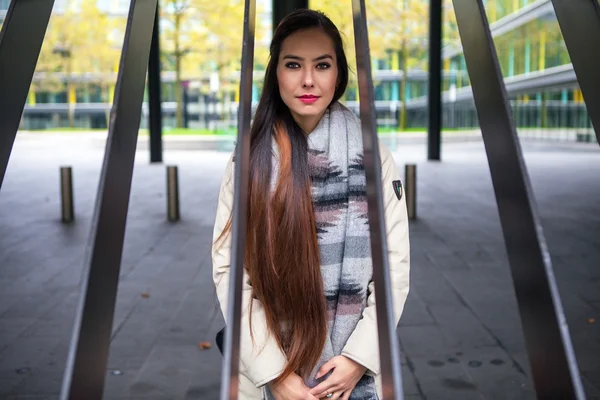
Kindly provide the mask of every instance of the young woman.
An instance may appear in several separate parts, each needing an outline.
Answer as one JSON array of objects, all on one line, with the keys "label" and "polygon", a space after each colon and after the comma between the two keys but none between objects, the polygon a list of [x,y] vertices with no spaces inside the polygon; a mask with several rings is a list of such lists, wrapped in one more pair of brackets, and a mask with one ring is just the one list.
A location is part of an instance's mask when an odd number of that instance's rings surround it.
[{"label": "young woman", "polygon": [[[278,27],[273,36],[263,90],[251,130],[250,171],[241,329],[239,399],[311,400],[320,399],[382,399],[373,278],[360,122],[353,113],[338,102],[348,84],[348,67],[339,30],[324,14],[310,10],[299,10],[288,16]],[[409,232],[405,199],[397,189],[399,180],[398,169],[388,149],[380,144],[383,191],[395,319],[397,325],[409,290]],[[234,194],[233,157],[228,162],[220,190],[214,233],[213,258],[213,277],[222,311],[226,313],[230,273],[231,217]]]}]

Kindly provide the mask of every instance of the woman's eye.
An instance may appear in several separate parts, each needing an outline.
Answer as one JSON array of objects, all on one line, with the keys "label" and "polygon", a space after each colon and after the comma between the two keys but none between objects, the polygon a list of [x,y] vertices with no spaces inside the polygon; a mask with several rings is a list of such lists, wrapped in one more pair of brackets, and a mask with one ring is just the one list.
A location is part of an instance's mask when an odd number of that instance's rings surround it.
[{"label": "woman's eye", "polygon": [[299,64],[295,62],[288,62],[288,63],[284,65],[288,68],[294,69],[299,68]]},{"label": "woman's eye", "polygon": [[325,69],[330,68],[330,65],[331,64],[323,62],[325,63],[319,63],[317,66],[318,69]]}]

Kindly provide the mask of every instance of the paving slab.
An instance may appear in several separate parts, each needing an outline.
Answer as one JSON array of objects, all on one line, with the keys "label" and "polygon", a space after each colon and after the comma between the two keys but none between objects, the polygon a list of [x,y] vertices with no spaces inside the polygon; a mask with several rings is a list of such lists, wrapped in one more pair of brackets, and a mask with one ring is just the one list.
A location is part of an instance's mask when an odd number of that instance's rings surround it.
[{"label": "paving slab", "polygon": [[[443,143],[442,162],[428,162],[425,145],[402,140],[390,145],[402,176],[405,163],[417,163],[418,191],[418,219],[411,222],[412,267],[411,290],[398,330],[401,347],[405,399],[533,399],[535,395],[513,285],[484,147],[476,138],[468,142]],[[219,184],[229,154],[225,151],[201,151],[180,145],[166,151],[164,164],[148,164],[148,152],[143,146],[137,151],[104,395],[104,400],[217,399],[220,386],[221,357],[214,344],[214,335],[223,325],[211,278],[210,246]],[[104,149],[101,136],[19,134],[0,195],[0,399],[58,399],[83,273],[83,265]],[[596,174],[600,167],[600,149],[595,144],[541,143],[529,141],[522,143],[527,166],[588,400],[600,398],[600,187]],[[67,225],[60,223],[59,166],[73,166],[76,222]],[[166,222],[165,165],[179,165],[181,222]],[[212,348],[201,350],[200,342],[209,342]]]}]

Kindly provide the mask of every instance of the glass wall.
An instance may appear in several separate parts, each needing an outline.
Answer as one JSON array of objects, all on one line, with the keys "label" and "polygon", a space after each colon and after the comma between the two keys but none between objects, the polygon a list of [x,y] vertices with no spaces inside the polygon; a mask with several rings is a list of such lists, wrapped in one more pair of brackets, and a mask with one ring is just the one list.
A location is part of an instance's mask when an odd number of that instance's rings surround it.
[{"label": "glass wall", "polygon": [[[539,138],[557,140],[568,140],[587,141],[594,135],[580,89],[576,85],[568,87],[529,93],[509,94],[510,102],[520,138]],[[500,36],[493,37],[499,64],[504,78],[519,76],[526,80],[528,74],[544,72],[551,68],[570,64],[570,58],[555,15],[551,13],[543,17],[531,21]],[[465,131],[478,129],[477,114],[474,103],[470,102],[446,103],[443,108],[444,127],[448,131]],[[448,91],[453,87],[458,89],[470,86],[465,60],[461,53],[444,60],[443,66],[445,75],[443,90]],[[486,0],[485,5],[488,18],[492,23],[521,10],[525,6],[532,4],[535,0]],[[415,109],[409,114],[410,122],[419,125],[427,121],[427,109]]]},{"label": "glass wall", "polygon": [[0,28],[2,27],[4,20],[4,16],[9,6],[10,2],[10,0],[0,0]]},{"label": "glass wall", "polygon": [[489,22],[493,23],[502,18],[503,18],[520,10],[524,7],[534,2],[536,0],[484,0],[484,4],[488,18]]},{"label": "glass wall", "polygon": [[[377,120],[382,132],[398,132],[402,126],[407,130],[426,130],[428,123],[427,94],[428,86],[426,38],[422,46],[404,53],[397,48],[384,48],[372,54]],[[504,77],[524,76],[558,66],[569,64],[570,60],[556,19],[552,13],[545,17],[532,21],[494,39],[500,65]],[[50,92],[34,86],[29,98],[29,108],[24,115],[25,126],[41,129],[62,124],[66,117],[66,104],[70,98],[77,103],[97,104],[93,112],[76,108],[76,122],[78,126],[106,127],[105,108],[110,106],[114,84],[73,83],[74,89],[70,97],[66,90],[59,88]],[[514,116],[520,131],[536,129],[589,129],[590,125],[581,94],[577,86],[537,93],[522,93],[509,95]],[[213,118],[209,113],[218,114],[220,127],[233,130],[236,125],[237,80],[234,73],[230,80],[221,80],[221,88],[218,93],[207,93],[210,84],[210,72],[204,76],[198,75],[192,79],[186,99],[189,110],[188,121],[204,126]],[[478,126],[476,110],[472,102],[448,103],[443,104],[444,129],[449,130],[476,130]],[[465,60],[461,53],[443,60],[443,92],[470,86]],[[168,128],[175,124],[174,111],[176,96],[175,84],[172,79],[173,61],[165,54],[163,58],[163,70],[171,77],[162,79],[161,93],[163,102],[164,127]],[[485,0],[486,13],[492,23],[532,5],[536,0]],[[451,8],[451,0],[446,0],[444,33],[448,43],[457,46],[455,17]],[[358,92],[354,72],[342,101],[358,113]],[[403,54],[409,59],[407,82],[402,82]],[[252,100],[257,103],[262,87],[260,77],[255,83]],[[58,105],[55,107],[35,107],[42,103]],[[401,98],[406,99],[406,111],[402,106]],[[3,3],[8,4],[8,0],[0,0],[0,10]],[[350,39],[346,44],[350,49],[353,44]],[[388,47],[398,46],[393,40]],[[339,3],[331,1],[330,8]],[[415,6],[420,0],[412,0]],[[345,19],[351,22],[351,14]],[[343,26],[344,21],[336,21]]]},{"label": "glass wall", "polygon": [[[498,59],[504,78],[548,69],[554,67],[569,64],[570,60],[557,20],[553,18],[534,20],[525,25],[494,39]],[[444,82],[444,90],[449,90],[450,85],[454,84],[458,88],[470,86],[464,56],[460,54],[444,61],[444,69],[451,74],[456,75],[456,79],[449,79]]]}]

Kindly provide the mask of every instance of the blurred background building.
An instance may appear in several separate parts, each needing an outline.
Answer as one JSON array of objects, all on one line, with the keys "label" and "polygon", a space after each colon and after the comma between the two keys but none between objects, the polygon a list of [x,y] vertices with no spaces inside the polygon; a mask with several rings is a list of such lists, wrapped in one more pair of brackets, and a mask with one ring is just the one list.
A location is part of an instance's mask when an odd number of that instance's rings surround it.
[{"label": "blurred background building", "polygon": [[[57,0],[20,128],[27,130],[52,129],[106,129],[118,65],[118,57],[129,6],[129,0],[97,0],[96,4],[86,5],[79,0]],[[243,1],[228,0],[215,7],[205,0],[195,0],[193,8],[181,9],[179,0],[162,1],[161,44],[163,123],[165,129],[181,128],[205,130],[214,133],[231,133],[236,127]],[[550,0],[484,0],[513,112],[521,136],[552,140],[589,141],[593,138],[591,124]],[[377,0],[369,19],[378,124],[381,133],[426,130],[427,106],[428,2],[424,0]],[[445,132],[478,130],[477,117],[451,2],[447,0],[445,6],[443,65],[443,124]],[[259,98],[271,29],[271,1],[259,1],[258,14],[254,101]],[[348,38],[352,37],[350,8],[327,0],[313,0],[310,6],[328,13]],[[353,78],[343,101],[358,112],[356,83]],[[0,22],[4,17],[10,1],[0,0]],[[100,37],[95,44],[77,38],[86,35]],[[386,39],[379,31],[398,31],[397,35]],[[352,63],[353,43],[349,40],[346,44]],[[141,128],[146,128],[148,118],[142,118]]]},{"label": "blurred background building", "polygon": [[[557,140],[570,139],[590,141],[593,135],[590,122],[576,78],[551,2],[547,0],[486,0],[486,9],[497,51],[499,61],[512,105],[514,117],[522,135],[529,130],[543,131],[545,138]],[[478,126],[463,54],[459,46],[450,45],[443,50],[444,70],[452,73],[451,78],[444,81],[444,112],[445,126],[453,128]],[[416,101],[410,106],[414,107],[414,117],[409,119],[418,125],[425,121],[425,113],[419,109],[423,101]]]}]

